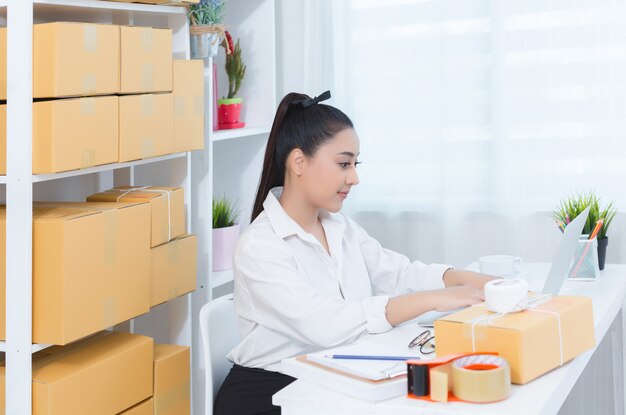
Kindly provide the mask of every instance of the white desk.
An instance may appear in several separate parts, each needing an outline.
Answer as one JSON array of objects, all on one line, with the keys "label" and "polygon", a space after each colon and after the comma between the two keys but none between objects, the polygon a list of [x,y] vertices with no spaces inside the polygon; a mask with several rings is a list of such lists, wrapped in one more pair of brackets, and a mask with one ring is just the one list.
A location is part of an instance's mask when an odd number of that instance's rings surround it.
[{"label": "white desk", "polygon": [[[501,402],[490,404],[477,404],[457,403],[439,404],[400,397],[377,403],[365,402],[323,387],[316,386],[301,380],[296,381],[273,396],[273,404],[281,406],[283,415],[382,414],[406,415],[427,414],[543,414],[556,414],[561,407],[597,348],[596,347],[558,368],[525,385],[512,385],[512,394],[510,398]],[[581,295],[593,297],[596,344],[599,345],[615,318],[621,312],[626,294],[626,265],[607,265],[597,281],[590,282],[566,281],[561,292],[562,295]],[[369,335],[371,340],[384,345],[395,344],[406,344],[421,330],[413,323],[394,328],[389,332],[377,335]],[[525,264],[531,291],[540,291],[548,269],[548,264]],[[620,411],[624,408],[623,368],[619,366],[615,396],[621,401],[615,405]],[[621,347],[622,328],[620,323],[619,328],[619,343],[617,347]],[[606,413],[604,409],[600,412],[593,410],[593,413]],[[623,365],[620,358],[618,364]]]}]

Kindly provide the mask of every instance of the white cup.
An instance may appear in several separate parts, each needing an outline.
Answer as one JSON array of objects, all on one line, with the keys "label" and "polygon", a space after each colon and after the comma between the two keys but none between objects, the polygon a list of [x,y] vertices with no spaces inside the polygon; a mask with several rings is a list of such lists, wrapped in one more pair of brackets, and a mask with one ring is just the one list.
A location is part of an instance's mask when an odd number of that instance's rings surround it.
[{"label": "white cup", "polygon": [[522,258],[509,255],[490,255],[479,258],[479,262],[480,272],[486,274],[496,276],[506,276],[514,274],[520,271],[522,263]]}]

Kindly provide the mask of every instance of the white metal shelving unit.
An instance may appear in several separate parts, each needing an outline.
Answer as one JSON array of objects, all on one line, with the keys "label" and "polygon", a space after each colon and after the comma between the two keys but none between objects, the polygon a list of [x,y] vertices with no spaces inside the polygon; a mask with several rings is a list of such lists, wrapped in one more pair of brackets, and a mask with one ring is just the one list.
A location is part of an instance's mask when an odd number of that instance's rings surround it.
[{"label": "white metal shelving unit", "polygon": [[[188,27],[184,9],[177,7],[156,6],[95,0],[0,0],[0,22],[8,27],[7,54],[7,175],[0,178],[1,199],[7,204],[6,236],[7,240],[6,265],[6,342],[0,342],[0,351],[6,352],[6,404],[5,413],[15,415],[30,415],[32,411],[32,372],[31,355],[48,346],[32,344],[32,200],[82,200],[89,194],[120,184],[147,184],[176,185],[184,187],[189,232],[192,220],[191,153],[183,153],[126,163],[118,163],[56,174],[32,175],[32,32],[34,23],[53,21],[72,21],[144,26],[169,27],[173,30],[174,59],[185,59],[189,57]],[[130,330],[150,335],[160,342],[169,342],[191,346],[196,338],[192,325],[192,295],[187,295],[153,309],[147,314],[130,323]]]},{"label": "white metal shelving unit", "polygon": [[[241,219],[242,230],[247,226],[262,164],[266,140],[272,124],[276,103],[275,0],[227,0],[227,25],[235,39],[240,38],[247,67],[246,78],[239,95],[244,97],[243,119],[248,126],[238,130],[212,131],[212,59],[205,60],[206,121],[205,126],[205,150],[196,152],[176,154],[128,163],[118,163],[58,174],[32,175],[32,24],[51,21],[73,21],[173,28],[174,59],[189,59],[188,27],[184,9],[176,7],[110,2],[99,0],[0,0],[0,24],[8,25],[7,64],[8,97],[7,120],[7,176],[0,176],[0,201],[7,204],[7,273],[7,343],[0,342],[0,351],[5,351],[7,364],[6,413],[13,415],[31,415],[31,355],[47,345],[32,345],[32,200],[82,200],[89,194],[122,184],[149,185],[179,185],[184,187],[189,232],[198,234],[198,284],[195,292],[154,308],[151,312],[115,328],[150,335],[158,342],[170,342],[192,346],[192,414],[204,414],[204,366],[198,323],[199,308],[213,298],[215,289],[231,289],[232,271],[211,273],[211,208],[213,195],[225,195],[236,201],[242,210]],[[220,93],[226,84],[223,50],[216,59]]]}]

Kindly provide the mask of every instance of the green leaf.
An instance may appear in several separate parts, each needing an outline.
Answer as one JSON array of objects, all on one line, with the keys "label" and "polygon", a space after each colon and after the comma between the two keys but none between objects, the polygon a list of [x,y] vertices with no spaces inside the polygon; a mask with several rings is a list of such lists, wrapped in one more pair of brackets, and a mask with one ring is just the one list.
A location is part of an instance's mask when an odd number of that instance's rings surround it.
[{"label": "green leaf", "polygon": [[230,201],[224,196],[218,199],[214,199],[212,204],[213,224],[213,229],[229,227],[235,225],[241,211],[236,210],[234,205],[231,205]]}]

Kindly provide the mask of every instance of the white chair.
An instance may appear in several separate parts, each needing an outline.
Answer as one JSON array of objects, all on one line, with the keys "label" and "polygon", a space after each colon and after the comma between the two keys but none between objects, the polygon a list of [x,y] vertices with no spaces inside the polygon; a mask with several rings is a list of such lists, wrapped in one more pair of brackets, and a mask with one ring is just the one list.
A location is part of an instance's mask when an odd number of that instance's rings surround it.
[{"label": "white chair", "polygon": [[214,399],[227,374],[232,366],[232,362],[226,358],[226,354],[236,346],[240,340],[237,316],[234,310],[233,301],[233,295],[229,294],[215,299],[204,305],[200,311],[199,321],[204,353],[206,386],[205,391],[205,415],[212,415]]}]

